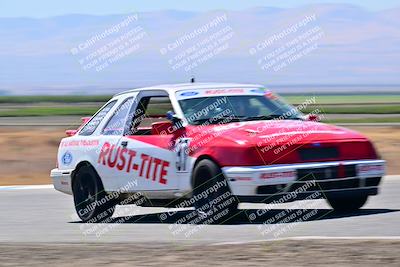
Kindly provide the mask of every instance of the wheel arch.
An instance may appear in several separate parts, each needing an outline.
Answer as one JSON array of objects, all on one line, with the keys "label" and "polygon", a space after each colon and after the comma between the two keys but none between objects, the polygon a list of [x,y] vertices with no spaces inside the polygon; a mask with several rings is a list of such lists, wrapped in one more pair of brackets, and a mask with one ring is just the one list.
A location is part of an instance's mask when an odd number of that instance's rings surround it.
[{"label": "wheel arch", "polygon": [[195,173],[194,171],[199,162],[203,160],[207,159],[213,162],[222,170],[220,163],[212,156],[208,154],[204,154],[197,157],[197,158],[194,164],[193,163],[193,168],[191,174],[191,184],[192,188],[194,188],[195,180],[194,173]]},{"label": "wheel arch", "polygon": [[77,173],[78,173],[79,169],[81,169],[83,167],[87,166],[92,168],[99,180],[99,181],[103,187],[103,183],[101,178],[94,167],[89,161],[85,160],[80,162],[79,162],[75,168],[71,175],[71,186],[72,186]]}]

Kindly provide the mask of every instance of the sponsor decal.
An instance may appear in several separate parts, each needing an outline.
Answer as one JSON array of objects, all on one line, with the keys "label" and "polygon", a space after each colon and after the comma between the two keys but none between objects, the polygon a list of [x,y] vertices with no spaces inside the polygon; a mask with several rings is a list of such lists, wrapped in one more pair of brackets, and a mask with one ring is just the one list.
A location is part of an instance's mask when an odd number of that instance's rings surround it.
[{"label": "sponsor decal", "polygon": [[73,159],[72,155],[71,153],[67,151],[62,157],[62,161],[63,165],[66,165],[67,166],[71,164]]},{"label": "sponsor decal", "polygon": [[265,91],[262,89],[251,89],[250,92],[259,94],[263,94],[261,95],[265,94]]},{"label": "sponsor decal", "polygon": [[270,185],[275,185],[286,184],[296,180],[296,171],[292,170],[289,170],[285,171],[274,171],[264,172],[260,174],[259,179],[264,183]]},{"label": "sponsor decal", "polygon": [[135,172],[138,177],[146,179],[163,184],[167,184],[168,181],[166,177],[168,173],[168,167],[170,166],[170,162],[143,153],[139,155],[137,151],[126,148],[121,147],[105,142],[102,148],[98,159],[98,163],[108,167],[117,169],[119,171],[124,171],[128,173]]},{"label": "sponsor decal", "polygon": [[260,179],[264,180],[275,179],[288,179],[295,178],[296,173],[293,171],[286,171],[284,172],[279,172],[263,173],[260,175]]},{"label": "sponsor decal", "polygon": [[99,144],[99,140],[65,140],[61,142],[61,147],[85,147],[98,146]]},{"label": "sponsor decal", "polygon": [[253,180],[252,177],[239,176],[235,176],[231,178],[231,181],[251,181]]},{"label": "sponsor decal", "polygon": [[245,89],[241,88],[229,88],[227,89],[218,89],[206,90],[205,94],[208,95],[213,95],[230,94],[238,94],[245,93]]},{"label": "sponsor decal", "polygon": [[[224,96],[235,95],[241,95],[245,94],[252,95],[256,94],[261,96],[266,94],[266,92],[264,88],[217,88],[213,89],[212,88],[208,89],[202,89],[198,91],[185,91],[181,92],[179,91],[177,92],[177,96],[178,100],[181,99],[185,99],[193,97],[198,97],[217,96],[221,96],[226,95]],[[278,97],[273,96],[276,98]]]},{"label": "sponsor decal", "polygon": [[179,95],[181,96],[194,96],[200,94],[197,92],[191,91],[189,92],[184,92]]}]

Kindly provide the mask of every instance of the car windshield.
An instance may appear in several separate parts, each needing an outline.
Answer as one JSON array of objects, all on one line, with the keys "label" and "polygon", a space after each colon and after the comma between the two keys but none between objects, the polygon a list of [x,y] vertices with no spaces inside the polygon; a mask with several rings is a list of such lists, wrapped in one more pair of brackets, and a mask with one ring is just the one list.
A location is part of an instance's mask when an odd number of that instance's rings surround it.
[{"label": "car windshield", "polygon": [[270,93],[265,94],[217,96],[207,97],[186,98],[178,101],[181,107],[185,117],[191,125],[192,124],[197,125],[205,123],[213,124],[218,123],[244,121],[269,120],[275,119],[298,120],[302,120],[302,115],[297,109],[281,100],[279,97]]}]

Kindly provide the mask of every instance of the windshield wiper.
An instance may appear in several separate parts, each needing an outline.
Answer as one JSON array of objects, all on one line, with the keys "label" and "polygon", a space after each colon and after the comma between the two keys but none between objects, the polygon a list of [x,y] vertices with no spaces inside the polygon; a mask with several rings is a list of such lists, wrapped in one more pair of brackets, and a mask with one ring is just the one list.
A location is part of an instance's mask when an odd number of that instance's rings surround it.
[{"label": "windshield wiper", "polygon": [[262,120],[271,120],[275,119],[288,120],[302,120],[301,118],[297,117],[285,117],[284,115],[276,114],[268,114],[270,115],[255,116],[245,117],[242,119],[247,121]]},{"label": "windshield wiper", "polygon": [[235,117],[229,116],[223,116],[221,117],[210,118],[200,119],[194,120],[190,122],[190,123],[194,125],[198,125],[207,124],[205,123],[213,124],[223,122],[229,123],[232,122],[239,122],[243,120],[243,118],[247,118],[246,117],[242,117],[234,116]]},{"label": "windshield wiper", "polygon": [[268,120],[278,119],[285,120],[303,120],[302,118],[298,117],[284,117],[284,115],[276,114],[269,114],[271,115],[253,116],[226,116],[213,118],[209,118],[193,120],[190,124],[199,125],[207,123],[212,124],[223,122],[225,121],[227,123],[234,122],[247,121]]},{"label": "windshield wiper", "polygon": [[275,114],[271,114],[269,115],[255,116],[251,116],[245,117],[242,119],[248,121],[259,120],[268,120],[277,119],[283,116],[281,115]]}]

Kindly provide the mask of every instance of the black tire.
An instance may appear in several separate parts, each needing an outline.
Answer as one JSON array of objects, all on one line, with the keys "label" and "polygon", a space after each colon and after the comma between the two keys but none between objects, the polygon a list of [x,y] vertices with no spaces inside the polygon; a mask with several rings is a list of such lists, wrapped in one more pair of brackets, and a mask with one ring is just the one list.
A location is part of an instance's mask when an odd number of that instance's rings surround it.
[{"label": "black tire", "polygon": [[238,202],[236,197],[232,195],[228,183],[219,167],[212,160],[204,159],[199,162],[194,169],[193,173],[194,177],[194,187],[193,192],[194,204],[198,217],[198,223],[215,223],[225,221],[234,215],[237,211]]},{"label": "black tire", "polygon": [[84,222],[88,222],[92,223],[103,222],[112,217],[116,204],[115,200],[105,192],[101,181],[96,172],[89,166],[82,166],[77,172],[73,182],[72,188],[75,206],[76,211],[80,219]]},{"label": "black tire", "polygon": [[336,197],[332,197],[327,199],[328,202],[335,211],[344,212],[358,211],[367,201],[368,199],[368,195],[360,195],[362,196],[342,197],[343,198]]}]

